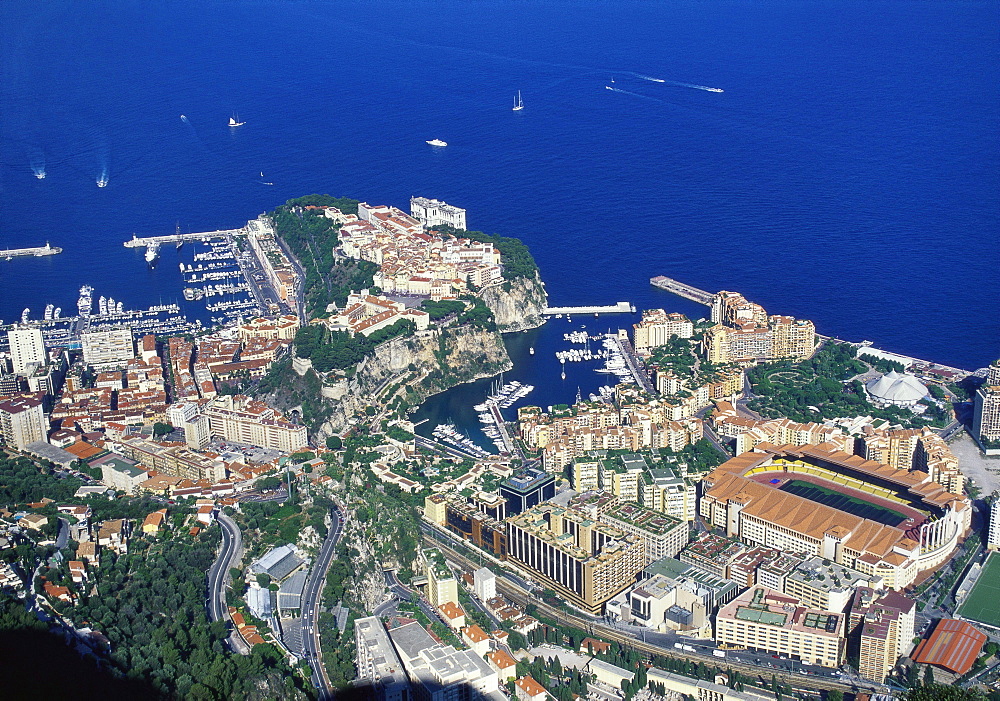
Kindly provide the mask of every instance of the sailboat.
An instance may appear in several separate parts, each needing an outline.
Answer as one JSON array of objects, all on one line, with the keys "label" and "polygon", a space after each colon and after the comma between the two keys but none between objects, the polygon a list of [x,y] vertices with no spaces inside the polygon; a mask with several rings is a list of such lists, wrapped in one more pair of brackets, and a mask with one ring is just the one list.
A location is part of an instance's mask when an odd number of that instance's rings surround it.
[{"label": "sailboat", "polygon": [[523,102],[521,96],[520,90],[518,90],[517,95],[514,102],[513,111],[521,111],[524,107]]},{"label": "sailboat", "polygon": [[229,122],[229,127],[238,127],[243,125],[246,123],[243,121],[239,121],[238,117],[234,112],[234,115],[230,117]]}]

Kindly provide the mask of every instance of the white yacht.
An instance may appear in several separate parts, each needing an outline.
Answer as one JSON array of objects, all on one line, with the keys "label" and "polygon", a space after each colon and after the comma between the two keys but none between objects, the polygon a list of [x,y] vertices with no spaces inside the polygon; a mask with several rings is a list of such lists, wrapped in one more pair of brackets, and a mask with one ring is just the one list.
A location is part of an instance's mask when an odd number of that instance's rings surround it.
[{"label": "white yacht", "polygon": [[516,97],[514,102],[513,111],[521,111],[524,107],[522,99],[520,90],[518,90]]},{"label": "white yacht", "polygon": [[432,146],[439,147],[443,147],[447,146],[447,142],[439,139],[434,139],[432,140],[427,140],[426,143]]},{"label": "white yacht", "polygon": [[229,118],[229,127],[238,127],[243,125],[247,122],[243,121],[240,121],[238,116],[235,114]]}]

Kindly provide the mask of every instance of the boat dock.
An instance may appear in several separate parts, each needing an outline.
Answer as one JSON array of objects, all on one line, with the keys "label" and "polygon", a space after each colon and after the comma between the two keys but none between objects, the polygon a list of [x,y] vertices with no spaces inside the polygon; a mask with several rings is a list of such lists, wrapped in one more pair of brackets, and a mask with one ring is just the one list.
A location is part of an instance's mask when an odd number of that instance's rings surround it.
[{"label": "boat dock", "polygon": [[0,258],[9,260],[15,257],[40,257],[53,255],[61,253],[63,249],[59,247],[53,247],[47,242],[44,247],[39,247],[12,249],[0,249]]},{"label": "boat dock", "polygon": [[654,286],[677,295],[704,305],[710,306],[712,298],[714,294],[694,287],[665,276],[657,276],[650,279],[650,283]]},{"label": "boat dock", "polygon": [[488,403],[490,412],[499,431],[507,453],[524,460],[524,456],[511,436],[507,428],[506,423],[497,404],[492,401]]},{"label": "boat dock", "polygon": [[572,315],[577,314],[623,313],[635,313],[635,306],[623,301],[614,305],[598,306],[560,307],[547,307],[542,312],[543,315],[552,316],[562,314]]},{"label": "boat dock", "polygon": [[220,230],[208,232],[191,233],[181,234],[177,233],[168,235],[147,237],[138,237],[134,234],[131,240],[124,242],[124,246],[128,248],[148,247],[153,244],[161,244],[188,241],[195,241],[216,238],[227,238],[245,233],[245,229],[233,229],[231,230]]}]

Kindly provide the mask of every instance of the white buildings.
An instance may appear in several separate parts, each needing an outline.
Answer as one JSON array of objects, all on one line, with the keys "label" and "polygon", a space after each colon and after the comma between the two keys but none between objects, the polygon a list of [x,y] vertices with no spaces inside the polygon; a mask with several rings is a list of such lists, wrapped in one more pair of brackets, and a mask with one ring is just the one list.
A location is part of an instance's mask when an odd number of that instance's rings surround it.
[{"label": "white buildings", "polygon": [[401,660],[411,683],[420,688],[414,697],[431,701],[447,701],[479,697],[505,699],[499,692],[499,675],[480,657],[470,650],[459,651],[452,647],[438,644],[417,621],[392,629],[388,634]]},{"label": "white buildings", "polygon": [[278,412],[264,403],[241,395],[233,396],[224,395],[216,397],[207,407],[204,414],[209,418],[211,434],[229,441],[239,442],[286,452],[292,452],[308,445],[306,426],[290,423]]},{"label": "white buildings", "polygon": [[30,443],[37,441],[46,441],[47,428],[41,400],[25,397],[18,397],[0,402],[0,433],[7,445],[24,451]]},{"label": "white buildings", "polygon": [[993,550],[1000,550],[1000,498],[994,500],[991,508],[991,512],[986,544],[988,549]]},{"label": "white buildings", "polygon": [[478,599],[483,602],[487,601],[493,598],[497,595],[496,584],[496,576],[488,568],[479,568],[474,573],[474,585],[475,593]]},{"label": "white buildings", "polygon": [[386,632],[379,617],[374,616],[355,620],[355,630],[357,678],[368,682],[374,687],[375,697],[381,701],[406,701],[409,697],[407,691],[408,685],[402,662]]},{"label": "white buildings", "polygon": [[41,328],[26,326],[11,328],[8,332],[8,337],[14,373],[21,374],[27,371],[30,364],[34,363],[45,365],[47,360]]},{"label": "white buildings", "polygon": [[460,230],[467,230],[466,215],[466,210],[448,204],[442,201],[421,197],[411,197],[410,203],[411,215],[425,226],[432,227],[444,224]]},{"label": "white buildings", "polygon": [[120,328],[103,331],[88,332],[81,334],[81,339],[84,362],[89,365],[96,366],[115,364],[123,364],[135,357],[135,347],[133,335],[130,328]]}]

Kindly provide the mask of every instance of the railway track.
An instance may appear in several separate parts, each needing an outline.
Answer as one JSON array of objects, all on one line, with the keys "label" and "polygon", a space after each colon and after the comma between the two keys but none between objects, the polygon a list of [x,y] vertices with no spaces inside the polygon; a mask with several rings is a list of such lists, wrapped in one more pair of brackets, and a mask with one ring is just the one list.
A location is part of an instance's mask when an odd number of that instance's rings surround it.
[{"label": "railway track", "polygon": [[[835,690],[845,692],[869,691],[874,692],[878,690],[876,686],[866,687],[844,683],[839,681],[773,669],[769,669],[763,674],[761,667],[728,659],[724,660],[711,655],[694,652],[679,653],[676,649],[663,647],[628,636],[615,629],[566,611],[548,605],[534,594],[521,588],[505,577],[498,576],[496,582],[498,591],[523,608],[533,603],[540,613],[547,617],[588,632],[607,640],[620,643],[648,657],[655,655],[662,657],[703,662],[716,667],[723,666],[769,684],[771,676],[797,691],[814,692]],[[423,538],[471,571],[480,566],[446,544],[425,534]]]}]

